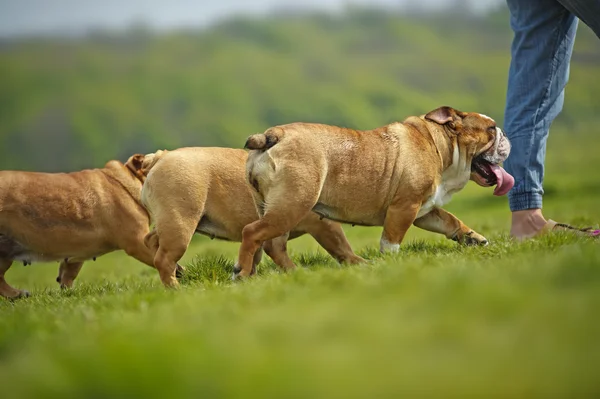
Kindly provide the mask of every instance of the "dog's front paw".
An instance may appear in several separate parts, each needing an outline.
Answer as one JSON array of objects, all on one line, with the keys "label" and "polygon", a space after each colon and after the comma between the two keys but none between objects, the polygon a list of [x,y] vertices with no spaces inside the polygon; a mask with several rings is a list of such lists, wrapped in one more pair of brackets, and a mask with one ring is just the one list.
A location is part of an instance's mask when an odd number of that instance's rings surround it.
[{"label": "dog's front paw", "polygon": [[472,246],[477,245],[486,246],[490,243],[489,242],[485,237],[476,232],[472,230],[470,231],[464,235],[462,243],[466,245]]}]

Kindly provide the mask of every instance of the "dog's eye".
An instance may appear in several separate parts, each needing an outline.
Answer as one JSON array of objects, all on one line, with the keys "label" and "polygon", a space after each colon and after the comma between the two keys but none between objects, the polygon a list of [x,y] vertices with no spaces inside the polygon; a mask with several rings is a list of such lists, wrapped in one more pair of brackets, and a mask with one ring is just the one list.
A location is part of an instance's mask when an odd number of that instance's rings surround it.
[{"label": "dog's eye", "polygon": [[492,133],[496,133],[496,128],[497,130],[496,126],[491,126],[493,127],[489,127],[488,130],[487,128],[488,132]]}]

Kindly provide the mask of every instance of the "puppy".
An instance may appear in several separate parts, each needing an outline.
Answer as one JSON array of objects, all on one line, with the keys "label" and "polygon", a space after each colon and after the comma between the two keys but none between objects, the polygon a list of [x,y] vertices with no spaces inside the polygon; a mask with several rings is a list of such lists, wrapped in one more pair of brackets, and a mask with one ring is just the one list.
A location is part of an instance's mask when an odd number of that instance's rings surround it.
[{"label": "puppy", "polygon": [[85,260],[92,259],[112,251],[122,249],[129,255],[148,265],[153,266],[153,252],[144,245],[143,239],[149,231],[149,217],[140,200],[144,176],[140,171],[142,157],[133,156],[124,164],[114,160],[107,163],[104,168],[68,173],[41,173],[14,171],[0,171],[0,295],[9,298],[28,296],[29,292],[12,288],[5,280],[5,274],[15,260],[21,261],[26,265],[36,261],[60,261],[58,280],[62,287],[71,287]]},{"label": "puppy", "polygon": [[[142,190],[142,202],[148,211],[155,226],[145,239],[147,246],[155,253],[154,264],[164,285],[173,287],[178,285],[175,275],[176,263],[184,254],[195,232],[222,240],[241,241],[243,227],[257,220],[258,214],[251,194],[252,188],[246,183],[245,172],[247,152],[240,149],[218,148],[182,148],[172,151],[161,151],[145,156],[141,170],[147,177]],[[284,268],[293,267],[293,263],[287,254],[286,247],[287,240],[308,233],[339,262],[357,263],[364,260],[354,254],[339,224],[328,220],[321,220],[317,214],[309,212],[284,234],[265,242],[264,249],[274,262]],[[249,273],[253,273],[261,258],[260,244],[252,254]]]},{"label": "puppy", "polygon": [[379,246],[381,251],[398,251],[407,230],[413,224],[421,228],[442,234],[461,243],[476,244],[487,244],[487,240],[441,207],[471,179],[483,186],[496,185],[495,195],[507,194],[515,180],[498,165],[506,159],[510,150],[509,142],[494,120],[482,114],[461,112],[449,107],[441,107],[422,116],[410,117],[401,123],[395,123],[369,131],[361,131],[319,124],[296,123],[270,128],[265,133],[250,136],[245,146],[250,150],[247,165],[247,176],[254,190],[254,197],[261,214],[261,219],[248,224],[243,230],[236,271],[243,277],[251,274],[253,257],[262,243],[289,231],[311,211],[331,220],[367,226],[384,226]]}]

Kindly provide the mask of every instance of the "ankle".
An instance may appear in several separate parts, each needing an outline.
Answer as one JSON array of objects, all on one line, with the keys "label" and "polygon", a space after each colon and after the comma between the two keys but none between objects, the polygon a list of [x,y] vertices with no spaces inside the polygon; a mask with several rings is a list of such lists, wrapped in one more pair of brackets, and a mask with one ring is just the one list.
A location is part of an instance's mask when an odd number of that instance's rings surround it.
[{"label": "ankle", "polygon": [[535,235],[543,229],[547,222],[542,213],[541,209],[527,209],[529,210],[516,211],[512,213],[512,220],[511,235],[519,238],[530,237]]}]

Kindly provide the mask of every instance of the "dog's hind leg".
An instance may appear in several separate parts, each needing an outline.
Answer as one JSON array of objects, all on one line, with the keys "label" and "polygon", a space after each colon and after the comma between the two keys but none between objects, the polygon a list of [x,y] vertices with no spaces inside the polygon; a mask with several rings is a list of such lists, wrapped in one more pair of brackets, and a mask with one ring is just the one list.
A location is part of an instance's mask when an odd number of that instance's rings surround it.
[{"label": "dog's hind leg", "polygon": [[287,252],[287,244],[289,233],[283,235],[267,241],[264,244],[264,250],[267,255],[280,267],[285,270],[289,270],[296,267],[292,260],[290,258]]},{"label": "dog's hind leg", "polygon": [[263,249],[261,248],[255,252],[253,259],[253,264],[252,275],[256,274],[258,264],[261,262],[263,253]]},{"label": "dog's hind leg", "polygon": [[312,211],[300,223],[296,228],[309,234],[335,259],[340,263],[356,264],[366,261],[361,257],[356,255],[353,251],[347,239],[340,223],[326,219],[322,219]]},{"label": "dog's hind leg", "polygon": [[172,208],[168,209],[164,209],[156,219],[155,228],[158,239],[158,248],[154,257],[154,265],[157,270],[164,285],[168,287],[177,287],[178,283],[176,278],[177,268],[177,262],[183,257],[194,234],[203,211],[202,206],[198,209],[188,210]]},{"label": "dog's hind leg", "polygon": [[[242,277],[250,276],[252,272],[252,260],[255,253],[265,241],[279,237],[291,231],[311,210],[317,201],[320,187],[318,176],[298,175],[293,174],[288,176],[275,177],[281,184],[272,188],[265,197],[265,205],[264,214],[260,219],[245,226],[242,232],[242,242],[240,246],[238,258],[235,268],[235,275]],[[287,266],[292,269],[293,262]],[[286,252],[285,246],[281,251]]]},{"label": "dog's hind leg", "polygon": [[56,281],[60,284],[60,287],[64,289],[72,287],[73,283],[75,279],[79,273],[82,267],[84,262],[77,262],[69,263],[66,259],[60,262],[59,270],[59,274]]},{"label": "dog's hind leg", "polygon": [[5,279],[5,275],[6,271],[10,268],[12,264],[12,260],[3,258],[0,258],[0,295],[6,298],[13,299],[30,296],[29,292],[23,290],[19,290],[12,287],[7,283]]}]

